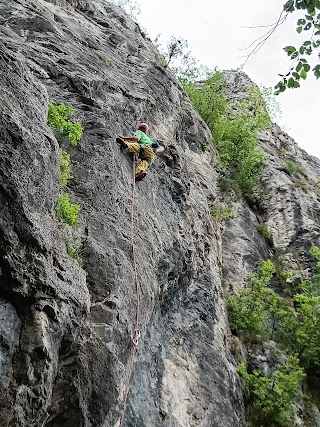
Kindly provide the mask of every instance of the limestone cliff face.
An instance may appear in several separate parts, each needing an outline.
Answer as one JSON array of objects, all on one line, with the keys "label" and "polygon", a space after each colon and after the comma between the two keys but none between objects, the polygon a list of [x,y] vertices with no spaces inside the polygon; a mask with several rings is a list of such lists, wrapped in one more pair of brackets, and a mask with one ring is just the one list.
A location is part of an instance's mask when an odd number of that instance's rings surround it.
[{"label": "limestone cliff face", "polygon": [[[200,148],[210,140],[210,133],[191,105],[171,72],[158,64],[158,53],[136,24],[116,8],[101,0],[0,1],[0,135],[0,426],[24,427],[110,427],[119,425],[135,323],[136,299],[130,232],[132,186],[132,162],[129,155],[120,151],[114,140],[116,133],[132,133],[139,121],[149,122],[152,137],[166,145],[166,151],[155,162],[144,181],[137,184],[135,206],[135,236],[141,301],[140,314],[140,337],[123,426],[232,427],[245,425],[241,388],[236,372],[236,363],[228,344],[229,333],[223,287],[240,287],[248,272],[255,268],[258,258],[267,258],[272,250],[257,230],[258,221],[265,221],[274,233],[274,244],[284,250],[285,263],[300,263],[300,269],[308,267],[310,242],[319,244],[317,178],[320,174],[320,162],[304,153],[277,127],[261,136],[261,143],[269,158],[262,205],[238,203],[237,216],[219,230],[213,226],[208,203],[218,198],[217,177],[213,167],[214,147],[206,154]],[[80,204],[79,224],[73,232],[55,219],[54,206],[61,191],[58,140],[46,124],[49,101],[74,105],[76,119],[83,123],[84,135],[77,147],[70,147],[74,179],[69,182],[67,190],[72,201]],[[280,147],[304,166],[305,187],[285,172],[279,152]],[[67,255],[64,238],[71,233],[83,241],[84,269]],[[247,83],[243,75],[231,85],[238,96]]]},{"label": "limestone cliff face", "polygon": [[[247,203],[238,203],[238,210],[239,214],[233,219],[229,221],[223,236],[224,278],[225,284],[235,289],[241,286],[248,272],[259,258],[265,258],[276,255],[284,270],[295,270],[298,276],[305,277],[310,273],[310,266],[315,264],[309,252],[311,246],[320,244],[319,206],[320,194],[319,180],[320,160],[308,154],[296,144],[294,140],[281,130],[277,125],[273,125],[271,130],[259,133],[259,144],[267,157],[267,167],[263,179],[263,192],[259,201],[252,200]],[[230,96],[237,100],[241,100],[245,97],[246,89],[253,84],[245,74],[226,73],[232,92]],[[273,235],[273,244],[268,245],[264,238],[257,232],[257,224],[264,222]],[[290,173],[286,165],[287,161],[296,162],[301,168],[301,174]]]}]

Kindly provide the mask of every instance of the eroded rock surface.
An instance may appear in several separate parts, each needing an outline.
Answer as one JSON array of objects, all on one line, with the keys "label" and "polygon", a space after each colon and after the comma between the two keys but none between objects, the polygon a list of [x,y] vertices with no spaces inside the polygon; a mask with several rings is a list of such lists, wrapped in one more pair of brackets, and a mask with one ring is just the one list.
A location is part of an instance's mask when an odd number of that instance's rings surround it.
[{"label": "eroded rock surface", "polygon": [[[149,122],[152,135],[166,146],[166,152],[156,162],[143,182],[136,185],[135,226],[137,262],[141,296],[140,327],[141,334],[124,423],[128,426],[226,426],[243,425],[243,409],[239,384],[225,340],[227,328],[226,312],[217,260],[221,256],[217,236],[211,221],[208,199],[216,196],[216,174],[211,165],[211,155],[203,153],[201,148],[210,138],[207,128],[195,112],[171,72],[158,64],[158,53],[137,26],[118,9],[101,1],[36,1],[0,1],[1,43],[0,73],[1,96],[1,293],[3,312],[7,319],[1,330],[3,340],[1,379],[1,426],[116,426],[119,421],[134,330],[136,303],[130,235],[132,184],[132,163],[129,155],[120,151],[114,140],[115,134],[132,132],[139,121]],[[84,239],[85,270],[66,254],[64,239],[66,229],[55,219],[54,208],[60,189],[58,142],[45,123],[49,101],[74,105],[76,118],[84,126],[84,136],[77,147],[70,147],[74,178],[66,188],[72,201],[81,204],[77,237]]]},{"label": "eroded rock surface", "polygon": [[[296,144],[292,138],[274,124],[271,129],[259,133],[259,145],[266,155],[267,165],[263,178],[263,191],[259,200],[251,200],[247,203],[238,203],[236,217],[229,221],[224,231],[222,248],[224,269],[224,281],[226,286],[235,289],[241,286],[249,271],[253,270],[259,259],[273,258],[280,264],[283,271],[295,271],[297,277],[307,277],[310,272],[310,267],[316,263],[309,252],[311,247],[320,244],[319,206],[320,194],[319,182],[320,160],[308,154]],[[227,72],[226,76],[231,88],[231,95],[234,100],[240,101],[247,97],[247,89],[253,84],[243,72],[235,76],[233,72]],[[258,232],[258,225],[264,223],[272,234],[272,245]],[[301,167],[301,173],[290,172],[287,165],[287,161],[292,162]]]},{"label": "eroded rock surface", "polygon": [[[155,162],[144,181],[137,184],[135,199],[135,242],[140,290],[140,337],[123,426],[232,427],[245,425],[241,390],[234,359],[228,345],[229,329],[222,285],[236,289],[256,266],[259,258],[266,258],[272,250],[257,230],[258,221],[266,221],[274,233],[274,244],[298,256],[306,255],[310,239],[317,244],[317,197],[316,184],[307,195],[283,169],[278,149],[284,144],[289,156],[301,156],[309,186],[320,173],[319,162],[304,153],[286,135],[268,132],[261,136],[261,143],[270,158],[270,168],[265,179],[266,192],[263,201],[263,217],[244,201],[239,204],[236,217],[225,224],[223,234],[212,222],[209,205],[218,197],[217,176],[213,167],[214,147],[206,154],[201,147],[210,140],[210,134],[169,70],[161,66],[158,53],[137,25],[119,9],[101,0],[0,1],[0,86],[1,90],[0,157],[0,427],[23,427],[111,427],[119,425],[135,323],[136,299],[130,231],[132,192],[132,159],[115,144],[115,134],[132,132],[140,120],[149,123],[152,137],[165,145],[166,150]],[[60,193],[59,150],[58,141],[71,154],[74,179],[66,186],[72,202],[80,204],[79,224],[73,232],[55,219],[54,206]],[[71,147],[47,127],[48,100],[74,105],[75,119],[83,123],[84,135],[77,147]],[[83,240],[84,268],[67,255],[64,238],[73,234]]]}]

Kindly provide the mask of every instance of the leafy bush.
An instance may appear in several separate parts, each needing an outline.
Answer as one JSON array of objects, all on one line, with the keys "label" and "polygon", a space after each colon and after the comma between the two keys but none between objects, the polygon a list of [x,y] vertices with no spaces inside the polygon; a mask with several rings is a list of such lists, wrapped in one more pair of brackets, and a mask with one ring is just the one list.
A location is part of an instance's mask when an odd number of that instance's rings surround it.
[{"label": "leafy bush", "polygon": [[68,183],[68,180],[73,178],[73,176],[71,176],[70,159],[70,154],[64,150],[60,148],[60,161],[61,181],[61,185],[64,186]]},{"label": "leafy bush", "polygon": [[229,170],[231,178],[237,183],[243,193],[253,194],[257,189],[265,166],[265,156],[258,147],[257,134],[258,130],[265,129],[269,126],[270,120],[265,108],[261,95],[259,97],[257,89],[252,88],[248,90],[248,99],[239,104],[236,110],[223,116],[219,117],[215,124],[213,132],[220,152],[220,168]]},{"label": "leafy bush", "polygon": [[[314,256],[318,262],[319,264],[320,260],[320,251],[319,247],[315,246],[312,246],[310,250],[310,254]],[[317,266],[318,268],[318,265]]]},{"label": "leafy bush", "polygon": [[229,177],[221,175],[218,179],[219,188],[222,193],[225,193],[225,196],[231,196],[231,199],[239,199],[241,195],[241,191],[239,187],[236,182]]},{"label": "leafy bush", "polygon": [[75,146],[80,140],[82,136],[83,128],[79,122],[72,122],[68,120],[69,115],[74,113],[74,108],[71,106],[67,106],[61,102],[59,105],[55,105],[49,101],[48,118],[48,124],[52,129],[56,129],[68,138],[71,144],[71,145]]},{"label": "leafy bush", "polygon": [[225,78],[221,72],[216,72],[208,75],[208,76],[204,83],[200,85],[195,85],[191,79],[184,78],[180,79],[183,87],[189,96],[191,102],[201,116],[206,122],[210,129],[213,131],[216,122],[220,116],[226,116],[228,104],[223,96],[226,85]]},{"label": "leafy bush", "polygon": [[[319,277],[320,267],[320,249],[314,245],[310,251],[318,261],[317,265],[314,269],[314,274],[310,280],[305,280],[301,282],[291,300],[286,298],[281,298],[271,289],[267,287],[275,268],[270,260],[261,262],[259,275],[249,274],[249,286],[235,295],[229,296],[228,300],[231,329],[240,337],[255,339],[256,335],[275,340],[281,348],[290,354],[296,355],[305,369],[317,369],[320,373],[320,300],[319,289],[320,281]],[[295,272],[290,272],[292,277]]]},{"label": "leafy bush", "polygon": [[235,107],[226,101],[225,96],[226,82],[222,72],[209,73],[206,80],[200,84],[195,84],[193,80],[196,73],[192,67],[189,73],[181,77],[180,81],[184,89],[188,94],[193,105],[212,131],[220,153],[220,161],[218,165],[221,171],[228,171],[229,175],[237,184],[243,193],[253,193],[258,187],[265,163],[264,155],[257,145],[257,131],[270,127],[270,119],[266,109],[265,103],[258,89],[254,88],[248,89],[248,98]]},{"label": "leafy bush", "polygon": [[279,426],[288,427],[292,426],[294,403],[299,391],[299,383],[304,376],[303,370],[299,366],[299,362],[297,358],[289,356],[284,364],[278,364],[277,369],[270,378],[260,371],[254,370],[252,374],[248,373],[243,363],[238,366],[238,374],[245,380],[247,399],[247,415],[254,426],[278,427]]},{"label": "leafy bush", "polygon": [[284,163],[285,170],[291,175],[297,176],[303,171],[303,167],[299,164],[295,162],[290,160],[285,160]]},{"label": "leafy bush", "polygon": [[273,325],[273,315],[277,312],[280,299],[271,289],[267,287],[275,271],[273,263],[269,260],[265,261],[261,261],[259,271],[257,275],[250,273],[248,277],[249,282],[248,287],[234,295],[227,298],[231,330],[240,336],[246,339],[256,339],[257,335],[265,337],[271,322]]},{"label": "leafy bush", "polygon": [[318,370],[320,366],[320,313],[319,308],[320,298],[315,291],[313,284],[309,281],[305,281],[300,285],[304,292],[293,296],[293,306],[286,305],[278,315],[280,319],[279,326],[276,333],[276,339],[285,350],[292,354],[296,354],[304,368],[308,369],[317,367]]},{"label": "leafy bush", "polygon": [[211,207],[211,213],[212,217],[218,221],[222,222],[223,221],[233,217],[234,213],[232,208],[225,207],[219,204],[216,204]]},{"label": "leafy bush", "polygon": [[70,203],[69,199],[69,195],[66,193],[64,193],[59,195],[58,201],[55,207],[55,210],[57,217],[61,222],[74,226],[78,224],[78,220],[77,217],[80,209],[80,205]]},{"label": "leafy bush", "polygon": [[65,240],[67,252],[69,256],[77,261],[80,267],[83,267],[84,263],[83,256],[83,251],[81,247],[81,244],[78,244],[78,243],[66,238]]},{"label": "leafy bush", "polygon": [[[273,339],[281,349],[285,351],[288,356],[288,362],[285,368],[278,369],[270,379],[259,372],[247,373],[243,364],[239,369],[239,373],[246,381],[249,398],[247,400],[249,415],[253,425],[266,426],[290,426],[292,409],[288,402],[292,402],[297,392],[298,382],[303,378],[303,371],[298,365],[305,369],[308,379],[314,382],[316,389],[320,376],[320,297],[319,291],[320,283],[320,249],[314,245],[309,252],[318,260],[310,279],[302,281],[299,286],[295,284],[295,292],[291,298],[280,298],[274,291],[267,287],[269,281],[274,270],[273,264],[269,261],[261,262],[259,275],[249,275],[249,287],[228,298],[230,321],[232,330],[243,338],[256,339],[257,334],[266,339]],[[292,281],[295,276],[295,272],[280,273],[282,279]]]},{"label": "leafy bush", "polygon": [[265,223],[260,223],[258,226],[258,230],[262,235],[268,242],[272,242],[273,240],[273,235],[271,231],[269,229]]},{"label": "leafy bush", "polygon": [[137,17],[141,14],[141,9],[139,3],[135,0],[111,0],[112,4],[113,3],[122,9],[135,21],[137,21]]}]

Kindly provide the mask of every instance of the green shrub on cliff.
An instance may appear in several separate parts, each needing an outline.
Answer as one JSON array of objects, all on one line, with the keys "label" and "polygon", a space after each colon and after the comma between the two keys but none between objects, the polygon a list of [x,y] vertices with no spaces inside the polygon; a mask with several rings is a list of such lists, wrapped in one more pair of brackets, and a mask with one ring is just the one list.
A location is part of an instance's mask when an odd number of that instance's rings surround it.
[{"label": "green shrub on cliff", "polygon": [[208,78],[200,84],[195,84],[192,80],[185,77],[180,79],[183,87],[189,96],[191,103],[205,121],[214,134],[214,127],[219,117],[224,117],[227,113],[228,104],[223,95],[226,85],[225,78],[221,72],[216,72],[208,75]]},{"label": "green shrub on cliff", "polygon": [[248,277],[248,285],[245,289],[241,290],[235,295],[229,296],[227,300],[228,304],[231,330],[241,337],[255,340],[257,336],[266,337],[273,322],[273,314],[277,311],[279,304],[279,298],[274,291],[267,287],[275,271],[275,268],[271,260],[261,261],[259,270],[257,274],[250,273]]},{"label": "green shrub on cliff", "polygon": [[78,263],[80,267],[84,267],[83,251],[82,247],[81,242],[79,242],[74,239],[69,238],[65,238],[66,247],[68,255],[72,258]]},{"label": "green shrub on cliff", "polygon": [[277,368],[271,376],[267,376],[261,371],[255,370],[251,373],[248,373],[243,362],[238,367],[237,373],[245,380],[245,394],[247,406],[247,416],[253,426],[268,427],[288,427],[292,426],[292,422],[294,406],[294,402],[298,395],[300,382],[304,376],[303,369],[299,367],[299,360],[295,357],[289,356],[284,364],[277,364]]},{"label": "green shrub on cliff", "polygon": [[56,129],[68,138],[71,144],[71,145],[75,146],[80,140],[82,136],[83,128],[79,122],[73,122],[69,120],[69,115],[74,113],[74,109],[71,105],[67,106],[63,103],[58,104],[60,105],[55,105],[49,101],[48,116],[48,124],[52,129]]},{"label": "green shrub on cliff", "polygon": [[230,177],[239,187],[244,194],[254,193],[258,188],[265,163],[265,156],[258,147],[257,132],[270,126],[270,120],[265,103],[258,89],[253,87],[247,90],[247,98],[236,106],[227,101],[224,94],[227,85],[222,72],[209,73],[205,81],[200,83],[195,83],[193,77],[196,73],[190,74],[186,73],[180,77],[180,81],[195,108],[206,122],[211,130],[219,150],[219,158],[218,167],[220,171]]},{"label": "green shrub on cliff", "polygon": [[259,274],[249,274],[249,284],[245,289],[228,298],[230,322],[232,331],[245,340],[267,339],[272,339],[287,358],[287,363],[284,368],[278,368],[274,375],[270,378],[259,372],[248,373],[242,364],[239,368],[239,374],[245,379],[248,413],[253,426],[291,426],[292,408],[289,403],[294,401],[298,388],[298,384],[304,376],[303,369],[306,373],[308,381],[314,384],[319,383],[320,370],[320,249],[314,245],[309,252],[318,260],[311,277],[294,286],[291,298],[278,296],[268,285],[274,270],[273,264],[269,261],[262,261]]},{"label": "green shrub on cliff", "polygon": [[303,171],[303,166],[293,161],[289,160],[285,160],[284,163],[284,167],[285,169],[290,175],[297,176]]},{"label": "green shrub on cliff", "polygon": [[318,288],[319,286],[317,274],[310,280],[302,281],[299,287],[299,292],[293,295],[291,304],[285,303],[283,309],[279,314],[278,326],[275,337],[280,346],[289,353],[295,354],[299,357],[301,365],[314,376],[320,376],[320,297]]},{"label": "green shrub on cliff", "polygon": [[64,186],[68,183],[68,180],[73,178],[71,174],[70,161],[70,154],[66,151],[60,148],[59,155],[60,153],[60,161],[61,181],[61,185]]},{"label": "green shrub on cliff", "polygon": [[273,236],[272,231],[268,228],[267,224],[263,223],[260,223],[258,226],[258,230],[266,240],[268,243],[272,243],[273,241]]},{"label": "green shrub on cliff", "polygon": [[228,219],[233,218],[234,214],[233,209],[229,207],[227,207],[219,203],[217,203],[211,206],[211,214],[212,218],[219,222],[222,222]]},{"label": "green shrub on cliff", "polygon": [[58,201],[55,207],[55,211],[58,219],[62,222],[67,224],[71,226],[74,226],[78,224],[78,220],[77,217],[80,209],[80,205],[76,204],[70,203],[69,196],[67,193],[64,193],[59,195]]}]

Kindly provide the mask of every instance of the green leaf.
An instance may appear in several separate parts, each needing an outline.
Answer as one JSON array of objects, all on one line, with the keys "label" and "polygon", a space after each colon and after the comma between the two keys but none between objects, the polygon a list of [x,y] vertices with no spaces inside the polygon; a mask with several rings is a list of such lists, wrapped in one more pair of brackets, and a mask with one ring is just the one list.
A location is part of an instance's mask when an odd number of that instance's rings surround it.
[{"label": "green leaf", "polygon": [[299,80],[300,79],[300,75],[296,72],[293,72],[292,75],[296,80]]},{"label": "green leaf", "polygon": [[299,52],[302,56],[305,52],[305,50],[304,46],[301,46],[299,50]]},{"label": "green leaf", "polygon": [[310,69],[311,68],[309,64],[308,63],[304,63],[306,64],[303,64],[303,68],[305,72],[308,72]]},{"label": "green leaf", "polygon": [[304,19],[300,19],[297,21],[297,25],[300,26],[305,25],[306,24],[306,20]]},{"label": "green leaf", "polygon": [[310,15],[306,15],[305,18],[310,21],[314,20],[312,19],[314,18]]},{"label": "green leaf", "polygon": [[286,52],[287,52],[288,56],[290,56],[294,51],[295,53],[296,49],[294,46],[286,46],[286,47],[282,49]]},{"label": "green leaf", "polygon": [[320,64],[316,65],[313,69],[314,74],[316,78],[316,79],[320,78]]},{"label": "green leaf", "polygon": [[307,75],[306,71],[303,69],[302,71],[301,69],[300,76],[302,79],[306,79]]},{"label": "green leaf", "polygon": [[294,81],[296,81],[292,78],[291,77],[288,81],[288,85],[287,83],[288,88],[293,88],[294,86]]},{"label": "green leaf", "polygon": [[294,83],[294,88],[296,88],[300,87],[300,83],[299,82],[295,80]]},{"label": "green leaf", "polygon": [[297,27],[296,31],[300,34],[302,31],[302,26],[298,26],[300,27]]},{"label": "green leaf", "polygon": [[286,89],[286,85],[282,84],[279,86],[279,91],[280,93],[285,91]]},{"label": "green leaf", "polygon": [[305,41],[303,44],[303,46],[306,46],[311,45],[311,41]]},{"label": "green leaf", "polygon": [[299,73],[302,68],[302,64],[303,63],[299,62],[296,67],[296,71]]},{"label": "green leaf", "polygon": [[311,28],[312,24],[311,22],[308,22],[306,26],[304,28],[305,31],[309,30]]},{"label": "green leaf", "polygon": [[294,0],[288,0],[284,5],[283,7],[284,11],[291,12],[295,11],[294,10]]}]

